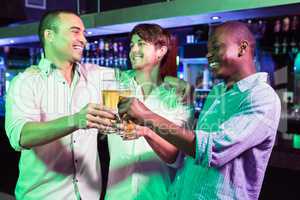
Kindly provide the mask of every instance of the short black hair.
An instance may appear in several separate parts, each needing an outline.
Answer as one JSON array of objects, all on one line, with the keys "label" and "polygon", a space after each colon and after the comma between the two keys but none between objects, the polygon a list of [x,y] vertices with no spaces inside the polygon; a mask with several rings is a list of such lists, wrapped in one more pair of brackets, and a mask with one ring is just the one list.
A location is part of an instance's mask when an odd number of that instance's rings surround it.
[{"label": "short black hair", "polygon": [[38,31],[39,40],[42,47],[44,47],[44,32],[47,28],[48,29],[52,30],[56,32],[58,30],[57,23],[59,15],[63,13],[67,14],[71,14],[75,15],[79,17],[80,16],[72,11],[68,10],[53,10],[45,13],[42,17],[39,24]]},{"label": "short black hair", "polygon": [[213,28],[213,32],[217,31],[217,30],[221,29],[224,31],[234,39],[238,44],[242,41],[245,40],[248,42],[251,49],[252,56],[253,54],[254,56],[256,43],[255,38],[253,34],[246,23],[238,21],[229,21],[218,25]]}]

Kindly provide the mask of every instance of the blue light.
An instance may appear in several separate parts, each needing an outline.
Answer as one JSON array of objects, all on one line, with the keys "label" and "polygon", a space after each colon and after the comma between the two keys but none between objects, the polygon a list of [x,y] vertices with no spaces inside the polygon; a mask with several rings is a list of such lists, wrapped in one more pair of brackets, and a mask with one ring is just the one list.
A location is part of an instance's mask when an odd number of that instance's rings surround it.
[{"label": "blue light", "polygon": [[294,66],[294,71],[296,72],[300,72],[300,53],[298,53],[295,59]]},{"label": "blue light", "polygon": [[184,78],[184,76],[182,72],[179,72],[179,78],[182,79]]}]

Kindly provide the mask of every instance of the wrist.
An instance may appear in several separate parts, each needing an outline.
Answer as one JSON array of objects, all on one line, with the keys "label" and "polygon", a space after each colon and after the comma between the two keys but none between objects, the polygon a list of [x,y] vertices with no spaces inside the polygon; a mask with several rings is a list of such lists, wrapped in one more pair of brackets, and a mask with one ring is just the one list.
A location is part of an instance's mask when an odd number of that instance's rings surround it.
[{"label": "wrist", "polygon": [[68,116],[68,122],[67,122],[69,127],[76,130],[82,128],[83,128],[83,126],[80,119],[79,114],[80,113],[75,113],[75,114]]}]

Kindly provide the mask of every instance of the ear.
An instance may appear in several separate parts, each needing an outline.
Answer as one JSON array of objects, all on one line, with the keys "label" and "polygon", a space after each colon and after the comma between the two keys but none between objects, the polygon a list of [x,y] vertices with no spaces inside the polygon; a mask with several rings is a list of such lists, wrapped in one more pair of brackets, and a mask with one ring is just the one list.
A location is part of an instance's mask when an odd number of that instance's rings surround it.
[{"label": "ear", "polygon": [[239,48],[238,57],[239,57],[243,56],[248,48],[249,44],[246,40],[243,40],[240,44]]},{"label": "ear", "polygon": [[44,40],[50,42],[52,42],[54,38],[54,34],[53,30],[47,29],[44,31]]},{"label": "ear", "polygon": [[161,46],[158,50],[157,57],[159,61],[161,61],[163,57],[164,57],[168,50],[167,46]]}]

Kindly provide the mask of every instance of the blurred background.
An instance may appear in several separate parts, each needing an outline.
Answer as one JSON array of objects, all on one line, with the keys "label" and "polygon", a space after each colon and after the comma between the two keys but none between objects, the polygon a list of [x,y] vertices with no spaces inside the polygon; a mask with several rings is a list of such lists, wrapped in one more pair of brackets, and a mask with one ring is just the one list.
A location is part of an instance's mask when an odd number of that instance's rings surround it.
[{"label": "blurred background", "polygon": [[245,0],[241,1],[235,0],[176,0],[81,0],[1,0],[0,13],[0,150],[2,161],[0,167],[0,192],[12,195],[18,174],[18,165],[19,153],[14,151],[10,146],[6,137],[4,128],[5,102],[5,95],[11,80],[19,73],[32,64],[37,64],[41,56],[41,48],[36,34],[39,20],[42,14],[49,10],[62,9],[71,10],[81,15],[87,29],[87,43],[81,63],[93,63],[103,66],[125,70],[132,68],[128,59],[129,46],[128,33],[137,23],[157,23],[166,28],[171,32],[178,51],[178,54],[165,72],[185,80],[195,86],[195,118],[197,118],[207,95],[213,85],[221,81],[214,78],[208,67],[206,56],[207,50],[206,46],[209,32],[212,26],[228,20],[239,20],[247,23],[255,36],[257,44],[255,59],[257,71],[269,72],[270,78],[270,83],[280,97],[282,104],[282,114],[277,136],[277,140],[269,163],[260,197],[262,200],[285,199],[300,199],[297,189],[300,178],[300,57],[300,1],[290,0]]}]

